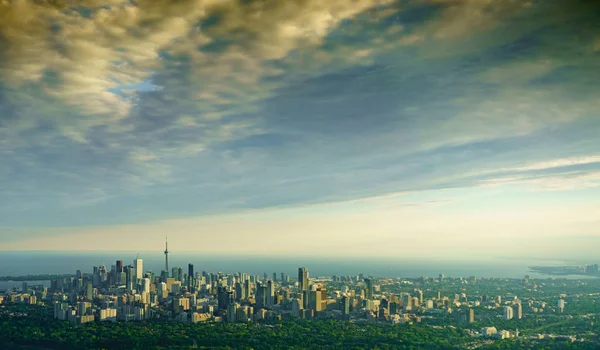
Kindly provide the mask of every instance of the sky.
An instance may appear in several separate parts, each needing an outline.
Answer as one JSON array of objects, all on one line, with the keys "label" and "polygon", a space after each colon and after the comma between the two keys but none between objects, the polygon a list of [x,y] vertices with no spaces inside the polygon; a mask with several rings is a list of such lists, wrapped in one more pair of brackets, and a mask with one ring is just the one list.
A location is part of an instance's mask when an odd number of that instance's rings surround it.
[{"label": "sky", "polygon": [[204,254],[300,255],[470,258],[491,256],[596,259],[600,243],[600,7],[595,1],[520,0],[222,0],[56,1],[6,0],[0,7],[0,250],[161,250],[168,234],[170,251],[193,251]]}]

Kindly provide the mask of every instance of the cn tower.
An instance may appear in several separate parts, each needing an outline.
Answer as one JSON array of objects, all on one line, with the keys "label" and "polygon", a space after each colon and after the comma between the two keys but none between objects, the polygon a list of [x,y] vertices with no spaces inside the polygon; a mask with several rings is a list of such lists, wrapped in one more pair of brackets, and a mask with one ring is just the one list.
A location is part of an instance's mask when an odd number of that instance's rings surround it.
[{"label": "cn tower", "polygon": [[165,252],[164,250],[165,258],[165,270],[168,274],[169,269],[168,264],[168,246],[167,235],[165,238]]}]

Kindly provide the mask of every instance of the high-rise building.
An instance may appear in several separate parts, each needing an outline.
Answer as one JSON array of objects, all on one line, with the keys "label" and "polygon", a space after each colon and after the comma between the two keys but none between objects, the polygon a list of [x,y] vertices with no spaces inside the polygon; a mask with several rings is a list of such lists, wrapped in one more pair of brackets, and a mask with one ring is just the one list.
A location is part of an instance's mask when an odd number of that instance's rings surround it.
[{"label": "high-rise building", "polygon": [[295,299],[292,299],[292,316],[295,318],[300,318],[301,316],[301,311],[303,310],[303,306],[301,301],[297,298],[293,298]]},{"label": "high-rise building", "polygon": [[513,318],[513,308],[510,306],[506,306],[504,309],[504,318],[505,320],[509,320]]},{"label": "high-rise building", "polygon": [[474,310],[470,308],[467,311],[467,318],[466,316],[467,322],[471,323],[475,322],[475,319]]},{"label": "high-rise building", "polygon": [[261,285],[263,284],[258,283],[257,285],[255,299],[256,305],[258,308],[265,307],[267,303],[267,286]]},{"label": "high-rise building", "polygon": [[322,311],[322,294],[321,290],[314,290],[309,292],[309,307],[310,309],[316,311],[314,312],[318,312]]},{"label": "high-rise building", "polygon": [[228,305],[232,303],[233,301],[232,295],[233,293],[225,287],[219,287],[218,286],[217,291],[218,310],[226,310]]},{"label": "high-rise building", "polygon": [[365,281],[365,299],[370,300],[372,299],[373,295],[373,289],[374,291],[373,285],[373,281],[371,278],[367,278],[363,281]]},{"label": "high-rise building", "polygon": [[309,279],[309,274],[307,269],[303,267],[302,267],[298,269],[298,278],[299,286],[300,290],[305,291],[309,290],[308,289]]},{"label": "high-rise building", "polygon": [[138,257],[134,260],[135,276],[135,280],[138,280],[143,278],[143,260],[139,258],[139,254]]},{"label": "high-rise building", "polygon": [[150,279],[148,278],[143,278],[142,281],[142,292],[145,293],[150,293]]},{"label": "high-rise building", "polygon": [[343,296],[341,300],[342,312],[342,316],[343,314],[344,318],[348,318],[350,311],[350,298],[347,296]]},{"label": "high-rise building", "polygon": [[266,293],[267,291],[266,298],[266,305],[270,307],[272,307],[273,306],[275,302],[274,297],[274,283],[272,280],[268,280],[267,283],[267,288]]},{"label": "high-rise building", "polygon": [[191,291],[193,290],[194,284],[194,265],[190,263],[188,265],[188,290]]},{"label": "high-rise building", "polygon": [[513,314],[515,319],[522,319],[522,305],[519,303],[513,305]]},{"label": "high-rise building", "polygon": [[88,280],[85,285],[86,285],[86,292],[85,296],[87,300],[92,300],[93,298],[93,287],[92,282]]},{"label": "high-rise building", "polygon": [[245,300],[244,289],[242,283],[238,282],[236,282],[234,287],[235,289],[235,298],[237,301],[241,301]]},{"label": "high-rise building", "polygon": [[134,266],[130,265],[129,265],[125,268],[126,282],[126,286],[127,290],[133,290],[135,278],[135,270]]},{"label": "high-rise building", "polygon": [[243,298],[245,299],[250,297],[250,281],[251,280],[247,279],[244,281],[243,290]]},{"label": "high-rise building", "polygon": [[177,268],[177,275],[176,277],[174,276],[175,279],[183,283],[184,281],[184,273],[182,268]]},{"label": "high-rise building", "polygon": [[116,280],[115,278],[116,283],[120,284],[124,282],[124,281],[121,280],[121,273],[123,273],[123,260],[117,260],[116,263],[116,274],[115,272]]},{"label": "high-rise building", "polygon": [[559,299],[557,305],[559,314],[560,313],[564,312],[565,303],[564,299],[560,298],[562,299]]}]

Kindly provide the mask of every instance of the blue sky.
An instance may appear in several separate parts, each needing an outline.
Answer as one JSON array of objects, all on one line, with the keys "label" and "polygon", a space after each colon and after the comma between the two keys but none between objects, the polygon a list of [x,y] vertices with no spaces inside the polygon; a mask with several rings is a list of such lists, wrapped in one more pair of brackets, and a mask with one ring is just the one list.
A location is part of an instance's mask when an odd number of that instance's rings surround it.
[{"label": "blue sky", "polygon": [[[73,9],[27,1],[0,4],[0,228],[4,249],[153,249],[169,231],[173,238],[173,249],[234,253],[246,249],[265,254],[293,252],[289,242],[304,234],[316,237],[295,248],[305,253],[337,250],[340,241],[348,242],[343,254],[403,254],[407,243],[427,246],[427,254],[462,254],[460,249],[488,254],[496,249],[507,249],[519,256],[592,256],[598,246],[600,201],[600,10],[590,1],[363,0],[297,1],[148,1],[130,2],[85,0],[81,8]],[[583,237],[570,246],[568,237]],[[122,240],[116,248],[111,240]]]}]

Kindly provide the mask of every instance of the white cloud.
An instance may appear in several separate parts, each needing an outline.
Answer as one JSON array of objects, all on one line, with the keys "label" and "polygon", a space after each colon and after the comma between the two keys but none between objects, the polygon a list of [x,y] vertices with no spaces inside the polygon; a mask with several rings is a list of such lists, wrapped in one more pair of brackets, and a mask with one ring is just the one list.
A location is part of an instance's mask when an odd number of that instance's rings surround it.
[{"label": "white cloud", "polygon": [[493,170],[495,172],[509,172],[524,171],[541,170],[562,167],[580,165],[594,163],[600,163],[600,155],[588,155],[590,156],[585,156],[569,158],[564,158],[538,162],[518,167],[504,168]]},{"label": "white cloud", "polygon": [[533,190],[544,191],[564,191],[579,190],[591,188],[600,187],[600,172],[569,172],[554,175],[538,176],[529,176],[525,175],[519,176],[513,176],[491,179],[482,181],[479,187],[492,187],[508,185],[524,185]]}]

